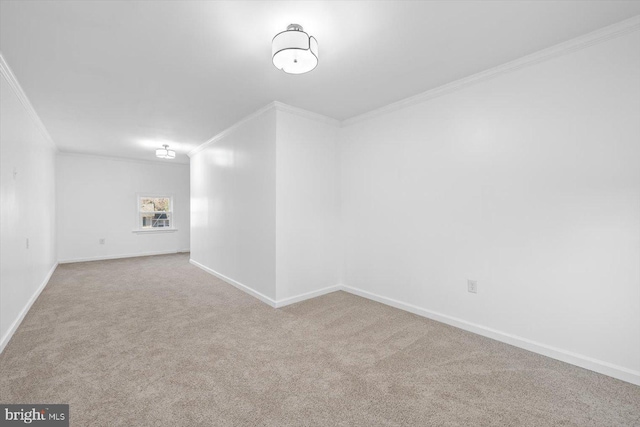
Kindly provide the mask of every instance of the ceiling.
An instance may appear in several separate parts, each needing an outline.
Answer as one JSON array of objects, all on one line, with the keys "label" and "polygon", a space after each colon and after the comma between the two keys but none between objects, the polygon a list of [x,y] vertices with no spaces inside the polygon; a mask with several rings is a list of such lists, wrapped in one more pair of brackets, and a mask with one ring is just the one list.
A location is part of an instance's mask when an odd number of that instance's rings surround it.
[{"label": "ceiling", "polygon": [[[304,2],[201,2],[142,2],[0,1],[0,49],[60,150],[153,160],[153,150],[165,142],[178,151],[177,162],[188,162],[187,152],[257,109],[275,100],[342,120],[512,60],[600,28],[640,14],[640,1],[436,1],[422,2],[380,1]],[[313,72],[302,75],[286,75],[271,64],[271,38],[291,23],[299,23],[318,40],[320,63]]]}]

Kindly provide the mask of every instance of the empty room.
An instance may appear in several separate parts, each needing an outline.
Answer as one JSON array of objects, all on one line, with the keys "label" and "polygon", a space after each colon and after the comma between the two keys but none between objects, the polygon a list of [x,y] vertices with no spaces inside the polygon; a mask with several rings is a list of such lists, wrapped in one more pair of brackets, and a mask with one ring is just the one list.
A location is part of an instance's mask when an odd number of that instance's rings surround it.
[{"label": "empty room", "polygon": [[0,426],[640,426],[640,1],[0,1]]}]

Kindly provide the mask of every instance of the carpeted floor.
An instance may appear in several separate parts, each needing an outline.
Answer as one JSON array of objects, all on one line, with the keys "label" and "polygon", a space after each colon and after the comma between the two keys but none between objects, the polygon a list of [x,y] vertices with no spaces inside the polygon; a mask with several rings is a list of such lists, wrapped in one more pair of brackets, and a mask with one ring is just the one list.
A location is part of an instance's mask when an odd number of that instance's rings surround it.
[{"label": "carpeted floor", "polygon": [[70,403],[71,426],[479,426],[484,425],[532,426],[640,426],[640,387],[554,360],[342,292],[337,292],[280,309],[272,308],[191,265],[186,254],[60,265],[0,358],[0,403]]}]

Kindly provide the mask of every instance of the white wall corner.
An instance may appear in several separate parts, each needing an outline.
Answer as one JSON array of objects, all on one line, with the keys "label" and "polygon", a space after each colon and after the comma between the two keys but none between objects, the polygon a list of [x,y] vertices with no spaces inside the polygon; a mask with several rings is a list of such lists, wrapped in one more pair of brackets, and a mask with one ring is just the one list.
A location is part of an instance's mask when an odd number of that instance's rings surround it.
[{"label": "white wall corner", "polygon": [[333,285],[317,290],[291,297],[282,299],[275,302],[275,308],[281,308],[293,304],[314,298],[334,292],[338,291],[343,289],[341,285]]},{"label": "white wall corner", "polygon": [[283,111],[334,126],[339,127],[341,126],[341,122],[336,119],[286,104],[278,101],[273,101],[268,104],[236,122],[236,123],[222,131],[189,152],[187,156],[191,157],[202,151],[208,146],[231,134],[247,122],[258,117],[267,112],[273,110]]}]

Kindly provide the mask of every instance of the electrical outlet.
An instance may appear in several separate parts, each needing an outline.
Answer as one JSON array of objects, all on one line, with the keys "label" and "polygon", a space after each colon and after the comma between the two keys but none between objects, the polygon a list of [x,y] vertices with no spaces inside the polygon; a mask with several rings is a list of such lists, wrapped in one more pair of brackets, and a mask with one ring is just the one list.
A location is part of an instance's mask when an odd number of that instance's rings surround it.
[{"label": "electrical outlet", "polygon": [[468,292],[473,293],[477,293],[477,281],[473,280],[468,280]]},{"label": "electrical outlet", "polygon": [[99,244],[104,245],[105,243],[105,238],[100,238],[99,240]]}]

